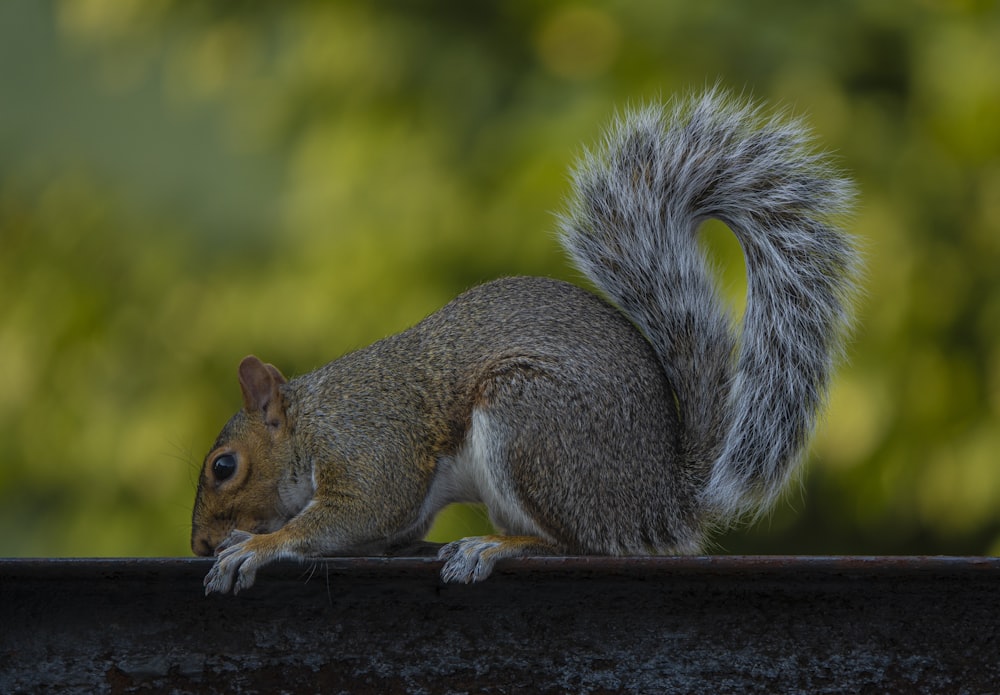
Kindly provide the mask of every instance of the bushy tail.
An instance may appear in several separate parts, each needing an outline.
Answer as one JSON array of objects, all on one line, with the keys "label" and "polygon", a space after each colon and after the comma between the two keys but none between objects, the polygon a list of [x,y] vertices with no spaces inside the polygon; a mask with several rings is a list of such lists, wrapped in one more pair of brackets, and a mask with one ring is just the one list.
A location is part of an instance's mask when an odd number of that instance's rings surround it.
[{"label": "bushy tail", "polygon": [[[627,114],[609,133],[600,149],[586,154],[574,174],[574,196],[561,222],[563,244],[580,269],[641,328],[659,355],[676,396],[683,429],[681,445],[684,457],[706,475],[705,502],[720,520],[763,509],[778,495],[802,454],[823,401],[849,318],[850,300],[859,263],[853,244],[833,220],[851,206],[853,186],[830,168],[825,157],[811,150],[809,132],[798,122],[764,118],[758,109],[712,90],[703,96],[666,108],[653,106]],[[748,294],[741,336],[734,336],[696,236],[700,223],[711,217],[725,222],[739,240],[747,260]]]}]

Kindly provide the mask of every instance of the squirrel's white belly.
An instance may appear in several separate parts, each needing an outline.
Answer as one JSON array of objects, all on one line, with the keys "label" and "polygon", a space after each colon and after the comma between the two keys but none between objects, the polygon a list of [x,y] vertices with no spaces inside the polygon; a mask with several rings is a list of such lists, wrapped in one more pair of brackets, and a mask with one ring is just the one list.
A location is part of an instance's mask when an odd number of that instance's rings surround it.
[{"label": "squirrel's white belly", "polygon": [[523,508],[510,478],[510,468],[505,450],[509,437],[504,425],[479,409],[472,411],[471,424],[461,448],[455,456],[440,459],[438,470],[425,503],[426,513],[433,514],[446,505],[453,502],[483,503],[487,508],[492,523],[500,531],[509,535],[528,535],[552,540],[532,519]]}]

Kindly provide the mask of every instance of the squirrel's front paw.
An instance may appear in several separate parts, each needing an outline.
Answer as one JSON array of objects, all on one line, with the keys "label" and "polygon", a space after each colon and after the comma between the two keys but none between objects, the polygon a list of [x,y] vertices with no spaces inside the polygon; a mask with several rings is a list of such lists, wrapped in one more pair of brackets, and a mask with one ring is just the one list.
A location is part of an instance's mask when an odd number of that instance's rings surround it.
[{"label": "squirrel's front paw", "polygon": [[253,585],[257,569],[267,561],[254,546],[259,537],[244,531],[233,530],[217,549],[217,557],[214,565],[205,578],[204,583],[206,596],[212,592],[227,593],[232,587],[234,594]]}]

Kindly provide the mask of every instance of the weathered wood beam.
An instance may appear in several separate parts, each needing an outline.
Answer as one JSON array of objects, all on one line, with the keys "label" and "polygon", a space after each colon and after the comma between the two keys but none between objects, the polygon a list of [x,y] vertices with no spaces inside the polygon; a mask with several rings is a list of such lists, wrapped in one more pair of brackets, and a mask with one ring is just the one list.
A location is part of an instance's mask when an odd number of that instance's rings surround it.
[{"label": "weathered wood beam", "polygon": [[869,692],[991,692],[1000,688],[1000,560],[990,558],[690,557],[686,558],[547,558],[503,562],[491,578],[479,585],[442,585],[438,579],[439,563],[427,558],[350,558],[322,560],[307,566],[285,564],[263,569],[254,588],[238,596],[203,596],[201,581],[210,559],[0,560],[0,692],[446,692],[463,693],[560,692],[864,693]]}]

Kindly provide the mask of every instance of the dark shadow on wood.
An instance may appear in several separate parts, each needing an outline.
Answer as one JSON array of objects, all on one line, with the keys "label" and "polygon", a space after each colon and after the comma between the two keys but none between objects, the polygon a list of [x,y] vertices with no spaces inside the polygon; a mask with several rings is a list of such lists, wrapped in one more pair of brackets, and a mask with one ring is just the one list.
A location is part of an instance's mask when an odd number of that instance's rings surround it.
[{"label": "dark shadow on wood", "polygon": [[469,586],[441,585],[438,562],[424,558],[327,559],[305,566],[288,564],[262,569],[256,587],[238,596],[203,596],[201,582],[212,561],[199,559],[0,560],[0,692],[380,692],[489,693],[558,692],[864,693],[899,692],[957,693],[994,692],[1000,687],[1000,560],[989,558],[864,558],[698,557],[690,558],[549,558],[505,562],[487,582]]}]

